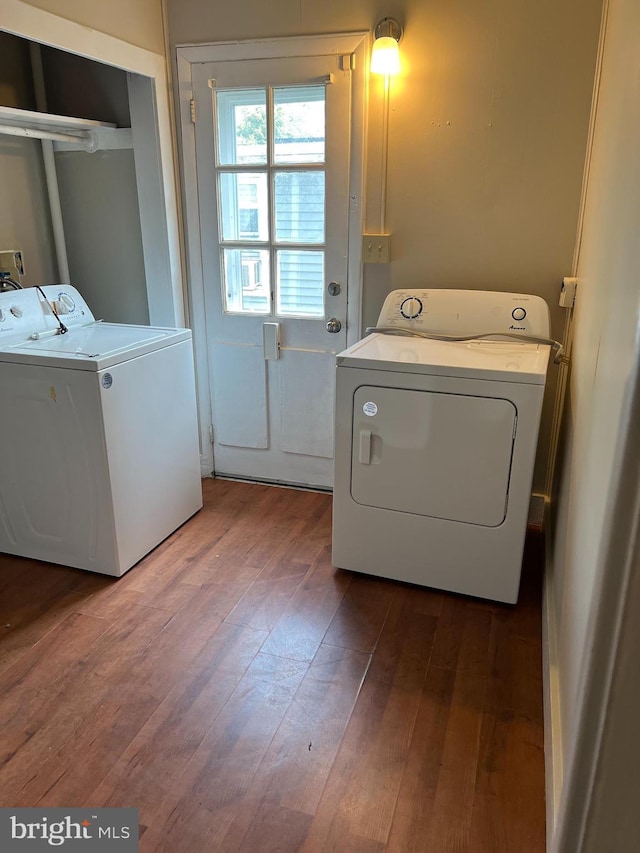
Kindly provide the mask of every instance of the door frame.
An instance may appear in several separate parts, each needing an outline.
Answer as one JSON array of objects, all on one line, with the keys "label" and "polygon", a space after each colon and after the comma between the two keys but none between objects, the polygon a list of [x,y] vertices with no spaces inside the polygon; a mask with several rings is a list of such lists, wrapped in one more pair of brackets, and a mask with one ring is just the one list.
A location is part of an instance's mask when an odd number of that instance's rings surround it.
[{"label": "door frame", "polygon": [[213,445],[211,441],[212,417],[205,311],[205,294],[201,247],[201,235],[198,205],[195,130],[191,110],[193,94],[192,81],[192,65],[208,62],[257,59],[304,57],[332,54],[352,56],[352,110],[350,126],[350,137],[348,266],[347,347],[360,338],[362,303],[362,235],[364,220],[364,188],[366,112],[368,89],[368,63],[370,36],[368,31],[355,32],[176,46],[180,162],[182,182],[185,254],[187,266],[189,313],[191,319],[195,354],[201,453],[201,472],[205,477],[214,473]]}]

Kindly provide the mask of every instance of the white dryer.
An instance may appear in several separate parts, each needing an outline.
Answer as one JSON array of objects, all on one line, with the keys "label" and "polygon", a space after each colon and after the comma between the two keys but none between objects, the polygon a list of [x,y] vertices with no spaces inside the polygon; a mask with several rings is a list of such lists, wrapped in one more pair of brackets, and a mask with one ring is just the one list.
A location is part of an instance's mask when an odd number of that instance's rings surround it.
[{"label": "white dryer", "polygon": [[[341,568],[509,603],[517,602],[537,439],[550,347],[540,343],[498,338],[498,333],[549,338],[549,312],[545,301],[536,296],[475,291],[429,290],[399,290],[388,295],[377,325],[397,334],[373,333],[337,356],[335,474],[333,516],[333,564]],[[450,336],[492,334],[492,338],[453,342],[410,336],[414,332]]]},{"label": "white dryer", "polygon": [[[48,285],[39,292],[34,287],[0,295],[0,445],[4,451],[0,481],[0,551],[120,577],[202,506],[199,452],[191,332],[187,329],[158,328],[96,322],[87,304],[74,287]],[[69,331],[60,335],[61,323]]]}]

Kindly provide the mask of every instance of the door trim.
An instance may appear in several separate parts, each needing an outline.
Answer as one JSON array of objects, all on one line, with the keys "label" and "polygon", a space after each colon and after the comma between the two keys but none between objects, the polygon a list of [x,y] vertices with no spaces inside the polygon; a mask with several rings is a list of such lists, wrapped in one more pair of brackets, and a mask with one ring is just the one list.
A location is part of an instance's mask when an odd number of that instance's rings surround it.
[{"label": "door trim", "polygon": [[351,148],[349,178],[348,291],[347,318],[347,347],[360,339],[362,299],[362,232],[364,220],[364,185],[366,109],[368,91],[368,63],[370,36],[368,31],[357,32],[177,46],[176,51],[180,158],[185,229],[185,247],[188,275],[188,298],[195,354],[202,475],[207,476],[214,472],[213,446],[210,440],[210,427],[212,420],[205,312],[204,283],[197,191],[197,176],[195,130],[191,112],[192,88],[192,65],[208,62],[228,61],[337,54],[353,55],[351,134]]}]

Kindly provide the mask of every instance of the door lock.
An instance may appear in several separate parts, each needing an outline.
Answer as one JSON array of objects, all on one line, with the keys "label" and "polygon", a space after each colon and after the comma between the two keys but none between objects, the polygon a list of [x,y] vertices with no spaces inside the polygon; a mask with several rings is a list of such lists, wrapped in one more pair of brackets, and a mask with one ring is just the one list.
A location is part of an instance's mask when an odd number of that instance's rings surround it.
[{"label": "door lock", "polygon": [[329,333],[337,333],[341,330],[342,326],[341,322],[336,318],[331,318],[326,324],[326,328]]},{"label": "door lock", "polygon": [[330,282],[327,289],[329,294],[333,296],[338,295],[341,291],[341,285],[337,282]]}]

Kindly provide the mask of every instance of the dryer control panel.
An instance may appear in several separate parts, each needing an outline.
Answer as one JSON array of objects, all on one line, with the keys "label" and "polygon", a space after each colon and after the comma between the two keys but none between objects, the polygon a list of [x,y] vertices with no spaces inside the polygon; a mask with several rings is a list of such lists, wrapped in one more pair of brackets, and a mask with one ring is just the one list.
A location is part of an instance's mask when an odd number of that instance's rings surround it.
[{"label": "dryer control panel", "polygon": [[549,338],[550,330],[549,308],[541,297],[528,294],[464,290],[434,289],[402,289],[391,292],[386,298],[378,320],[378,327],[391,327],[412,329],[432,333],[450,335],[496,334],[505,333]]}]

